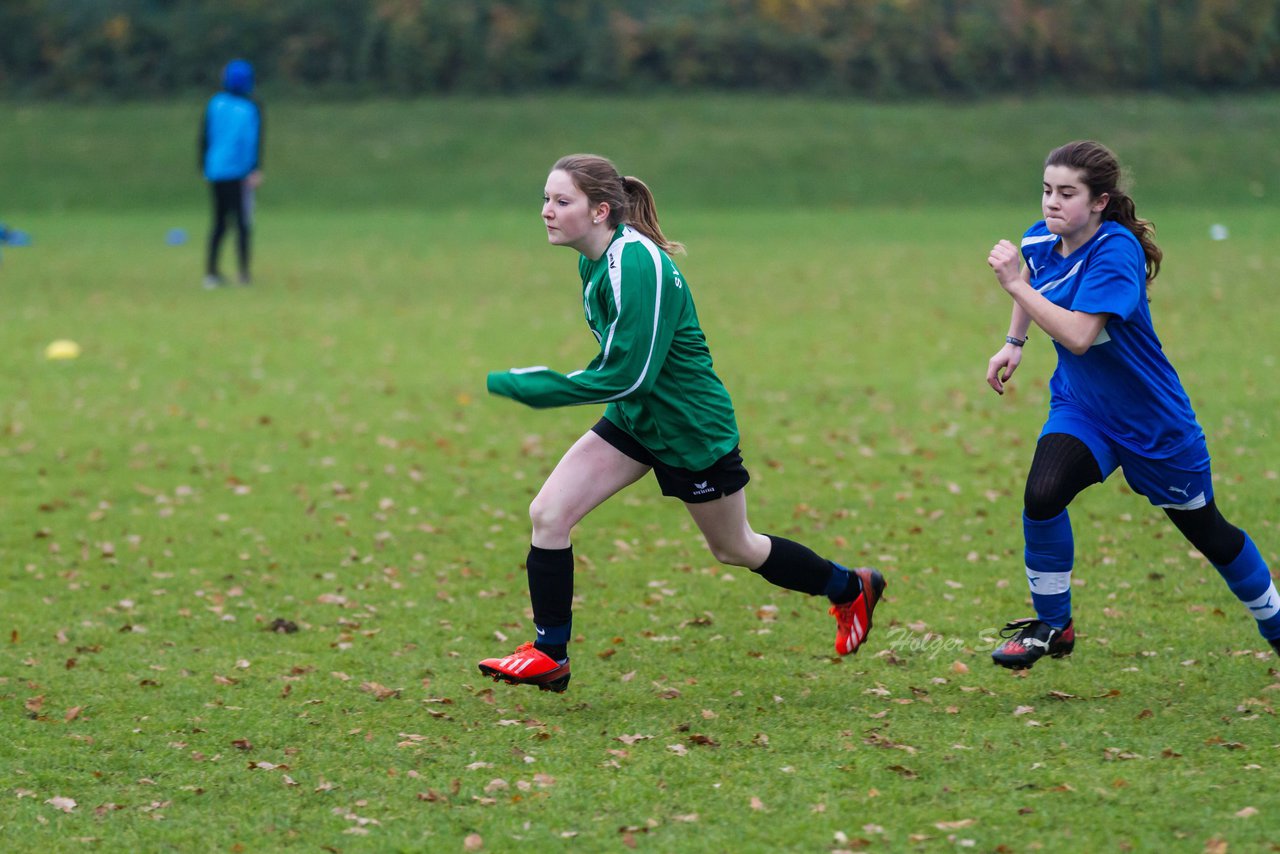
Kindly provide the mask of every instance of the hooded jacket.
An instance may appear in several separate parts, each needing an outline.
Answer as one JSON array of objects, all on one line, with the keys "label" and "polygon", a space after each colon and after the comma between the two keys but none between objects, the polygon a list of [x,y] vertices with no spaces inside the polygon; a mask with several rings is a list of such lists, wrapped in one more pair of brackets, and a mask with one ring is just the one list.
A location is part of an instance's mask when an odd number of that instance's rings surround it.
[{"label": "hooded jacket", "polygon": [[225,67],[223,75],[223,90],[213,96],[208,103],[203,119],[200,137],[200,165],[207,180],[212,181],[240,180],[261,167],[261,155],[263,136],[263,118],[260,106],[249,97],[253,89],[254,79],[252,66],[244,60],[234,60]]}]

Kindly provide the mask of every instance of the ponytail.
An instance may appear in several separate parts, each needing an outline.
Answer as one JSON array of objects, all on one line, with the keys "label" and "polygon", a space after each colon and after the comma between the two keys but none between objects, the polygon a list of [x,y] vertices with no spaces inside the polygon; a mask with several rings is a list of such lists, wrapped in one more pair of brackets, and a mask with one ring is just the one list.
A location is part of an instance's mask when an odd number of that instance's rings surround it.
[{"label": "ponytail", "polygon": [[670,254],[684,253],[686,250],[683,244],[669,240],[663,233],[659,225],[654,197],[645,183],[634,176],[626,176],[621,178],[623,190],[627,199],[627,223],[646,236],[666,252]]},{"label": "ponytail", "polygon": [[1150,221],[1139,218],[1136,214],[1136,206],[1132,198],[1122,190],[1116,189],[1111,191],[1108,204],[1103,213],[1103,219],[1114,221],[1125,227],[1138,239],[1145,255],[1148,284],[1159,274],[1163,253],[1154,240],[1155,228]]}]

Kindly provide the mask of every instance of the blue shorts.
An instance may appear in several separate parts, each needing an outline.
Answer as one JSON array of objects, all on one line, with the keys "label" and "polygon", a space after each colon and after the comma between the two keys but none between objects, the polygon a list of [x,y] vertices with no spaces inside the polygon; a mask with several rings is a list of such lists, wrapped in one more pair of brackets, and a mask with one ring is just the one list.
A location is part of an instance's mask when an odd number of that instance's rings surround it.
[{"label": "blue shorts", "polygon": [[1137,493],[1146,497],[1153,506],[1175,510],[1194,510],[1203,507],[1214,498],[1209,454],[1203,437],[1169,459],[1154,459],[1136,453],[1107,436],[1086,413],[1070,405],[1057,405],[1052,408],[1040,435],[1059,433],[1070,435],[1084,442],[1093,454],[1104,480],[1119,467],[1128,485]]}]

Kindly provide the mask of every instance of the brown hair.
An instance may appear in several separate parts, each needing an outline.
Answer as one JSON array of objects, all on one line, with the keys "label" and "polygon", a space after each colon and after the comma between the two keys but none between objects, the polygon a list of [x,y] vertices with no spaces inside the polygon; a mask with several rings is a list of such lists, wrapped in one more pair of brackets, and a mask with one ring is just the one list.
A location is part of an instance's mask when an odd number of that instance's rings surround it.
[{"label": "brown hair", "polygon": [[561,170],[568,173],[577,187],[586,195],[590,205],[608,203],[610,207],[608,223],[612,228],[623,222],[639,231],[668,253],[684,253],[683,244],[669,240],[662,232],[659,225],[654,198],[646,183],[633,176],[622,176],[611,161],[601,156],[589,154],[575,154],[562,157],[555,163],[552,171]]},{"label": "brown hair", "polygon": [[1145,256],[1148,283],[1158,275],[1163,253],[1154,240],[1155,229],[1152,222],[1138,218],[1134,201],[1120,186],[1121,168],[1115,155],[1101,143],[1088,140],[1067,143],[1051,151],[1045,161],[1045,167],[1062,166],[1079,170],[1094,199],[1105,193],[1110,198],[1102,214],[1102,219],[1116,221],[1134,234],[1142,247]]}]

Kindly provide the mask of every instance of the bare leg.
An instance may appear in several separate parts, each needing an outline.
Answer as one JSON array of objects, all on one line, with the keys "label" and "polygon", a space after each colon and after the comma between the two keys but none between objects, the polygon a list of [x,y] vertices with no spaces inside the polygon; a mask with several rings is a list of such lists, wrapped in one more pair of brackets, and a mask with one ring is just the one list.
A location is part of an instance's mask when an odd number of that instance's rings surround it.
[{"label": "bare leg", "polygon": [[567,451],[548,478],[531,504],[529,511],[533,529],[532,544],[541,549],[563,549],[569,547],[572,528],[592,510],[610,497],[647,474],[649,467],[625,455],[595,433],[588,431]]},{"label": "bare leg", "polygon": [[754,570],[764,564],[771,551],[771,543],[768,537],[754,531],[748,522],[744,489],[713,501],[686,505],[687,509],[699,528],[713,556],[722,563],[743,567]]}]

